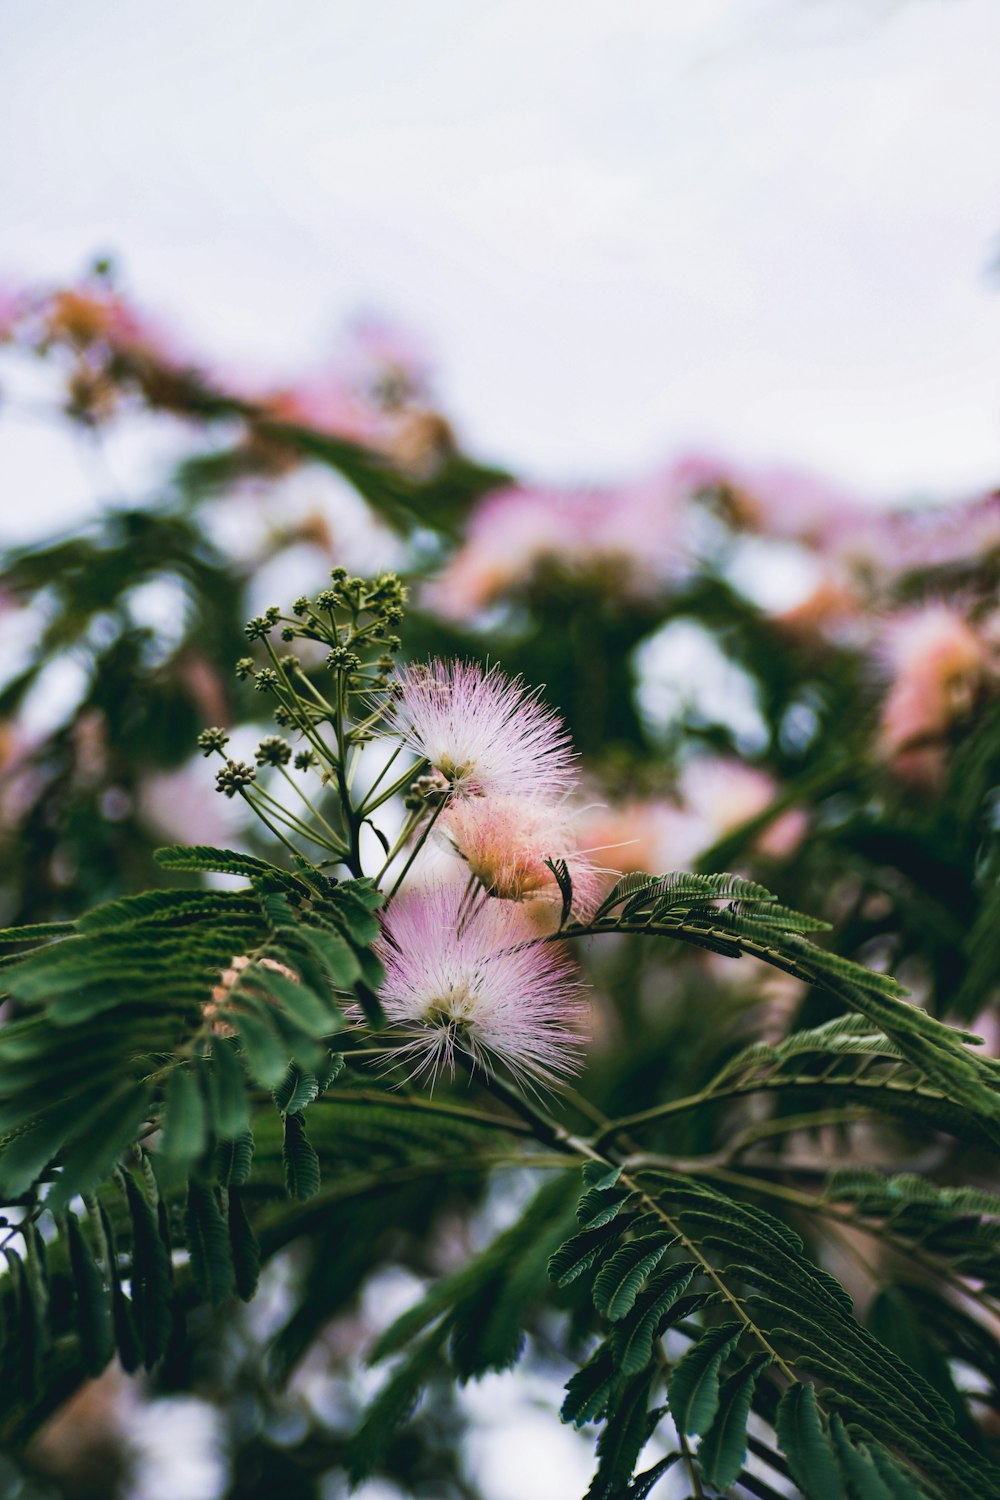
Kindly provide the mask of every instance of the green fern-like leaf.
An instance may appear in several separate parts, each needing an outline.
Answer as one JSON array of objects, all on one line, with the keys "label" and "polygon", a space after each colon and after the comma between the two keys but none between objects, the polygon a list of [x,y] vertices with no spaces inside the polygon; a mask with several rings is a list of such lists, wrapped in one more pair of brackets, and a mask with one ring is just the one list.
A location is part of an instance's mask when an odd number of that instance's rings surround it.
[{"label": "green fern-like leaf", "polygon": [[683,1357],[672,1373],[668,1388],[668,1399],[673,1417],[680,1432],[699,1434],[706,1432],[712,1423],[719,1405],[719,1370],[724,1359],[732,1352],[745,1330],[744,1322],[727,1322],[707,1330]]},{"label": "green fern-like leaf", "polygon": [[760,1375],[771,1362],[771,1357],[767,1352],[754,1355],[724,1383],[719,1391],[717,1412],[698,1450],[698,1461],[705,1478],[720,1490],[724,1490],[736,1480],[742,1468],[747,1448],[747,1428],[753,1395]]},{"label": "green fern-like leaf", "polygon": [[319,1159],[314,1148],[306,1136],[304,1118],[300,1112],[285,1115],[283,1150],[286,1186],[290,1197],[301,1200],[308,1199],[319,1191],[321,1176]]},{"label": "green fern-like leaf", "polygon": [[836,1456],[817,1407],[814,1391],[809,1384],[793,1383],[784,1392],[777,1410],[776,1431],[793,1477],[809,1500],[846,1500],[845,1488]]},{"label": "green fern-like leaf", "polygon": [[92,1377],[100,1374],[113,1357],[116,1344],[111,1300],[105,1290],[102,1273],[76,1216],[71,1213],[67,1216],[66,1224],[81,1350],[85,1369]]},{"label": "green fern-like leaf", "polygon": [[191,1259],[191,1271],[196,1286],[203,1299],[217,1306],[232,1296],[236,1288],[236,1276],[228,1230],[214,1189],[193,1182],[189,1184],[185,1222],[185,1235]]}]

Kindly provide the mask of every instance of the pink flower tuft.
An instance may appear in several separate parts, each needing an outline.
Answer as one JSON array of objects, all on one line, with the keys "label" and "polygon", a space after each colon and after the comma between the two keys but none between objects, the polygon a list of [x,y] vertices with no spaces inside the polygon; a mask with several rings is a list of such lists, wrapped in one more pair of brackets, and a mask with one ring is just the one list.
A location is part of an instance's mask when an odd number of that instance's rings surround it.
[{"label": "pink flower tuft", "polygon": [[669,470],[611,489],[511,487],[490,493],[475,511],[468,526],[466,542],[426,593],[428,604],[445,618],[461,620],[503,597],[509,590],[530,585],[552,566],[572,578],[640,603],[656,596],[684,571],[683,519],[684,475],[678,470]]},{"label": "pink flower tuft", "polygon": [[478,1065],[487,1069],[500,1060],[520,1082],[552,1086],[581,1067],[579,1049],[585,1040],[578,1028],[585,1012],[580,987],[567,958],[550,945],[533,942],[518,907],[494,901],[484,902],[463,919],[463,892],[447,885],[435,890],[405,895],[391,905],[384,919],[383,936],[377,946],[387,974],[378,995],[389,1021],[414,1033],[396,1055],[413,1060],[415,1077],[429,1076],[433,1083],[444,1069],[454,1076],[456,1051],[463,1051]]},{"label": "pink flower tuft", "polygon": [[996,663],[989,643],[956,608],[940,602],[900,612],[887,626],[882,655],[893,677],[882,710],[879,738],[879,750],[907,780],[934,782],[941,771],[941,740],[955,721],[967,714],[988,678],[996,673]]},{"label": "pink flower tuft", "polygon": [[401,693],[390,710],[392,727],[413,752],[425,758],[447,778],[456,799],[490,794],[550,798],[562,796],[575,784],[576,776],[568,732],[557,715],[543,705],[519,682],[506,678],[496,667],[486,670],[473,663],[433,660],[428,663],[401,667],[397,680]]},{"label": "pink flower tuft", "polygon": [[505,797],[482,797],[451,803],[438,824],[442,832],[488,892],[500,900],[520,902],[543,898],[555,901],[561,899],[558,884],[545,860],[565,860],[574,883],[574,910],[583,917],[596,906],[600,893],[599,874],[586,856],[577,852],[578,835],[564,807],[529,798]]}]

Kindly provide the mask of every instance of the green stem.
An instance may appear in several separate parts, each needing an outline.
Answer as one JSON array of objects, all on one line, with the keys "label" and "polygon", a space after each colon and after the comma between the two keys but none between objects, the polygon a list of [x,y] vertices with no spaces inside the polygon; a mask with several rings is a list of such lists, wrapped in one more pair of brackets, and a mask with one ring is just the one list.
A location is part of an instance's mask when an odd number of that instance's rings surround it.
[{"label": "green stem", "polygon": [[878,1239],[905,1260],[915,1261],[931,1274],[942,1278],[955,1290],[969,1298],[995,1317],[1000,1305],[990,1294],[971,1285],[953,1270],[947,1262],[915,1243],[903,1240],[884,1225],[870,1222],[824,1198],[802,1192],[787,1185],[717,1165],[704,1167],[703,1174],[762,1196],[797,1207]]},{"label": "green stem", "polygon": [[[837,1086],[836,1081],[823,1081],[819,1075],[806,1074],[770,1079],[739,1080],[727,1087],[715,1089],[711,1084],[697,1093],[610,1121],[592,1140],[598,1149],[624,1132],[695,1109],[706,1103],[742,1097],[765,1091],[826,1088]],[[912,1085],[887,1083],[880,1078],[860,1081],[846,1081],[839,1085],[842,1097],[847,1090],[862,1095],[860,1102],[867,1108],[877,1108],[877,1096],[870,1105],[863,1094],[907,1094],[915,1092]],[[941,1099],[941,1092],[925,1087],[919,1091],[928,1099]]]},{"label": "green stem", "polygon": [[360,854],[360,831],[363,819],[353,807],[346,772],[346,744],[344,726],[346,712],[343,673],[338,670],[336,674],[336,711],[334,723],[337,741],[337,757],[335,769],[342,818],[349,848],[345,851],[344,863],[356,879],[364,874]]},{"label": "green stem", "polygon": [[[363,806],[366,817],[388,801],[421,775],[428,762],[422,758],[414,763],[387,788],[383,790],[375,800],[371,800],[371,796],[391,762],[388,761],[366,797]],[[399,753],[398,749],[391,759],[395,759],[395,755]]]},{"label": "green stem", "polygon": [[[294,833],[307,839],[340,858],[342,853],[340,847],[331,845],[328,840],[310,830],[261,789],[256,787],[256,795],[245,797],[257,815],[284,843],[298,855],[300,851],[280,834],[269,818],[276,818]],[[265,813],[261,804],[264,798],[270,803],[270,817]]]},{"label": "green stem", "polygon": [[342,850],[339,836],[323,815],[320,813],[302,787],[297,784],[283,764],[279,769],[287,782],[302,800],[312,815],[336,842],[336,847]]},{"label": "green stem", "polygon": [[456,1061],[491,1094],[506,1105],[511,1111],[529,1124],[535,1137],[545,1144],[568,1154],[592,1160],[608,1159],[593,1148],[589,1142],[571,1133],[539,1107],[527,1099],[513,1087],[495,1074],[477,1068],[474,1059],[459,1047],[455,1053]]},{"label": "green stem", "polygon": [[300,851],[294,845],[271,821],[263,811],[258,802],[247,794],[246,790],[241,788],[239,793],[254,813],[283,845],[297,858],[301,857]]},{"label": "green stem", "polygon": [[348,1086],[337,1088],[335,1095],[322,1095],[315,1103],[336,1103],[343,1100],[357,1100],[407,1112],[419,1112],[466,1121],[471,1124],[523,1137],[535,1137],[532,1126],[519,1120],[513,1120],[483,1111],[426,1099],[418,1096],[400,1096],[372,1089],[353,1089]]},{"label": "green stem", "polygon": [[[386,898],[387,903],[395,896],[420,851],[426,843],[435,823],[446,805],[447,800],[445,797],[435,808],[431,816],[404,865],[391,890]],[[393,852],[380,874],[384,874],[386,869],[394,856]]]}]

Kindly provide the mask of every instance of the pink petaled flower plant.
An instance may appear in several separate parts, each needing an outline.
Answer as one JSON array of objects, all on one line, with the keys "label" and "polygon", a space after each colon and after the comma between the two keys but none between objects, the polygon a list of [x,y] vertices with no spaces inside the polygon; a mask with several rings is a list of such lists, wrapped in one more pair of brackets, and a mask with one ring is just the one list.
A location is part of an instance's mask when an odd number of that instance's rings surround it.
[{"label": "pink petaled flower plant", "polygon": [[441,831],[481,884],[492,896],[507,901],[558,900],[560,895],[556,880],[546,861],[564,860],[573,882],[575,910],[582,918],[594,909],[601,893],[598,873],[585,855],[577,851],[578,835],[563,804],[552,804],[537,799],[510,797],[484,797],[452,802],[440,822]]},{"label": "pink petaled flower plant", "polygon": [[445,618],[464,621],[470,614],[500,600],[508,591],[530,585],[541,571],[553,566],[575,579],[599,586],[603,591],[638,603],[660,596],[665,585],[682,574],[686,563],[681,530],[687,474],[679,466],[612,489],[560,488],[517,486],[491,492],[475,511],[468,526],[466,542],[426,593],[427,604]]},{"label": "pink petaled flower plant", "polygon": [[399,693],[390,710],[390,725],[414,753],[426,759],[447,779],[455,799],[486,795],[558,798],[570,790],[577,780],[569,736],[560,720],[518,681],[507,679],[496,667],[487,670],[474,663],[434,659],[428,663],[402,667],[397,678]]},{"label": "pink petaled flower plant", "polygon": [[585,1039],[578,1028],[585,1011],[578,982],[567,958],[552,946],[533,940],[516,904],[491,900],[466,910],[462,891],[450,885],[404,895],[389,905],[378,950],[387,974],[379,993],[388,1020],[412,1034],[394,1055],[414,1064],[412,1076],[436,1080],[443,1070],[454,1074],[459,1051],[487,1071],[498,1060],[520,1081],[551,1087],[580,1068],[579,1049]]},{"label": "pink petaled flower plant", "polygon": [[878,746],[882,755],[905,780],[934,785],[943,770],[943,740],[954,723],[968,714],[980,691],[997,673],[997,660],[989,638],[950,603],[934,602],[904,610],[888,620],[880,654],[892,677],[882,709]]}]

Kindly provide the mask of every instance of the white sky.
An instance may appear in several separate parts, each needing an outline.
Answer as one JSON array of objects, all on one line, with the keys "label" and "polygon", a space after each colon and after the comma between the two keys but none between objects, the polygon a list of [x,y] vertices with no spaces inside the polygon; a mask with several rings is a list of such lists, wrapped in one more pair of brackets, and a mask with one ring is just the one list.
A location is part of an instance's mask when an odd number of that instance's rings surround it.
[{"label": "white sky", "polygon": [[[358,309],[381,309],[426,334],[438,363],[440,393],[472,450],[547,477],[612,477],[642,468],[694,442],[738,457],[796,460],[879,496],[957,492],[996,482],[1000,468],[1000,283],[989,271],[1000,245],[1000,7],[995,0],[426,0],[175,0],[164,6],[93,0],[0,0],[0,275],[67,276],[102,249],[116,253],[134,290],[197,351],[264,374],[318,360]],[[74,465],[58,463],[49,430],[15,433],[0,426],[0,529],[23,533],[94,487]]]}]

